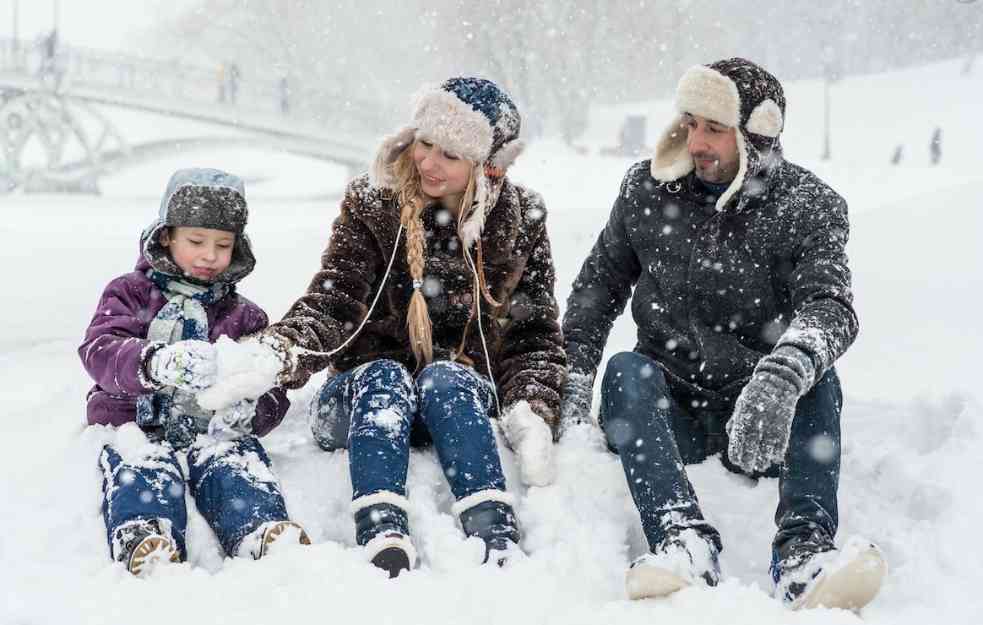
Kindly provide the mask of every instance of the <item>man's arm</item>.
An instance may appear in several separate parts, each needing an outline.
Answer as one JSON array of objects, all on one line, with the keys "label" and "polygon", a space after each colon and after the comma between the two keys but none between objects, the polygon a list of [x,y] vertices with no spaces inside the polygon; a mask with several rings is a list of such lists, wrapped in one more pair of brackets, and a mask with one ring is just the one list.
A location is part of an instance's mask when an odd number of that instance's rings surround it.
[{"label": "man's arm", "polygon": [[852,303],[851,274],[845,249],[850,235],[846,201],[831,191],[827,191],[831,200],[818,207],[801,211],[804,223],[796,225],[800,238],[793,260],[794,268],[789,278],[791,298],[795,314],[789,326],[779,339],[775,346],[792,345],[808,353],[815,361],[815,378],[810,385],[819,379],[847,349],[855,339],[859,330],[859,323]]},{"label": "man's arm", "polygon": [[564,413],[577,412],[577,415],[563,414],[564,419],[585,418],[590,406],[590,391],[609,334],[615,320],[623,311],[641,272],[640,262],[630,244],[624,222],[634,180],[639,176],[648,176],[646,167],[635,165],[625,177],[607,223],[582,266],[568,299],[562,326],[568,362],[569,374],[564,400]]}]

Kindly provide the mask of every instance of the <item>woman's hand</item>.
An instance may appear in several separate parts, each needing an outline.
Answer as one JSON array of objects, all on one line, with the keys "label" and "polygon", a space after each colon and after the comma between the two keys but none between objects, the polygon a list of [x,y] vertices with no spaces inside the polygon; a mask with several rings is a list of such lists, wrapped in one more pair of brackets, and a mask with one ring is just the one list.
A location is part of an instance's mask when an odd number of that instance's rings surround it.
[{"label": "woman's hand", "polygon": [[507,410],[501,421],[503,432],[506,440],[518,458],[521,480],[528,486],[546,486],[553,481],[555,473],[553,457],[553,432],[546,420],[551,412],[544,402],[533,400],[532,402],[520,401]]}]

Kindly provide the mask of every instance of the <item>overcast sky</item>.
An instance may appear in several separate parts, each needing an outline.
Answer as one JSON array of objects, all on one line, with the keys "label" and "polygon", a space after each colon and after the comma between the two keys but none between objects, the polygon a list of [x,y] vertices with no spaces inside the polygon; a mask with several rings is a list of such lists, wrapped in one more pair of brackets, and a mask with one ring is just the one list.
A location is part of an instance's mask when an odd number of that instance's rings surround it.
[{"label": "overcast sky", "polygon": [[63,42],[74,45],[106,49],[134,48],[134,34],[149,28],[164,17],[172,16],[179,10],[191,4],[195,0],[0,0],[0,37],[8,38],[15,32],[14,17],[16,7],[19,18],[19,34],[22,39],[32,39],[52,28],[54,21],[55,7],[58,6],[59,36]]}]

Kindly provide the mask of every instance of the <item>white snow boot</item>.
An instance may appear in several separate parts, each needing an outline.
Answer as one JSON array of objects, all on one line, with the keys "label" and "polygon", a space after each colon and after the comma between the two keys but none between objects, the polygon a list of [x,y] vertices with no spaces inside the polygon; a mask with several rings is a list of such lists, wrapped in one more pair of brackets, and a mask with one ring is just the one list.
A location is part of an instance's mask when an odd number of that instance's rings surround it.
[{"label": "white snow boot", "polygon": [[694,585],[709,587],[717,586],[720,576],[718,551],[715,545],[705,539],[695,530],[685,529],[669,537],[653,552],[645,554],[633,561],[626,575],[627,592],[630,599],[658,598],[667,596],[683,588]]},{"label": "white snow boot", "polygon": [[858,611],[872,601],[879,591],[887,571],[887,564],[877,546],[863,539],[853,537],[843,548],[817,552],[793,552],[771,568],[776,583],[773,595],[779,598],[792,610],[820,607],[845,609]]}]

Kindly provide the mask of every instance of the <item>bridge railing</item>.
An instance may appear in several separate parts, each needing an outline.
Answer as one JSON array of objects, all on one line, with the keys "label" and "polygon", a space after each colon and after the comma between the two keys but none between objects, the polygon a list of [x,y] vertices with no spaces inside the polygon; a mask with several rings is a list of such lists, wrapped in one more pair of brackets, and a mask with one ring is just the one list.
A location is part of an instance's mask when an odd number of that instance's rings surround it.
[{"label": "bridge railing", "polygon": [[37,79],[56,88],[76,87],[142,98],[155,98],[176,106],[187,105],[207,106],[237,117],[264,116],[289,123],[304,122],[327,128],[342,127],[374,132],[388,127],[379,108],[371,103],[354,101],[319,85],[303,84],[280,77],[243,76],[233,64],[220,63],[210,67],[134,55],[123,55],[112,52],[75,46],[47,45],[44,37],[34,41],[0,38],[0,72],[30,79]]}]

